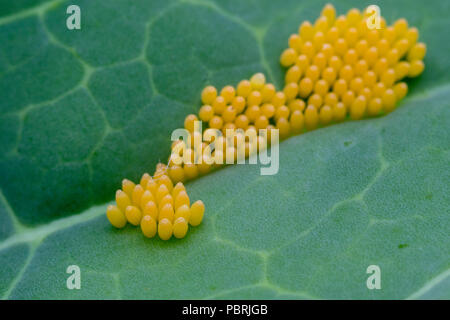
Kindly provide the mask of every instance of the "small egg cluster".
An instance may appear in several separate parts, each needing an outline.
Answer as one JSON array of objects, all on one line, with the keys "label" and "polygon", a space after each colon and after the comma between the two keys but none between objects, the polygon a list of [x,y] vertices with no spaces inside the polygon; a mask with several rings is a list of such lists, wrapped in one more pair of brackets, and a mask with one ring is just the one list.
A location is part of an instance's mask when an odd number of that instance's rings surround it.
[{"label": "small egg cluster", "polygon": [[[289,112],[288,108],[285,104],[286,100],[285,94],[281,91],[277,92],[274,85],[266,82],[264,74],[256,73],[250,79],[240,81],[236,88],[232,85],[228,85],[222,88],[219,93],[214,86],[208,86],[204,88],[201,94],[202,105],[199,111],[198,115],[190,114],[185,118],[184,127],[191,133],[186,143],[180,140],[172,143],[172,151],[168,161],[170,177],[175,181],[183,181],[195,178],[200,174],[208,173],[214,167],[222,165],[225,159],[233,159],[225,163],[237,161],[240,154],[245,158],[270,143],[271,133],[279,119],[284,119]],[[202,121],[203,132],[193,127],[196,121]],[[265,134],[259,134],[259,129],[267,129]],[[298,99],[297,104],[304,103]]]},{"label": "small egg cluster", "polygon": [[385,20],[380,16],[380,28],[369,29],[367,21],[369,14],[369,8],[362,13],[357,9],[350,9],[346,15],[336,16],[335,8],[328,3],[323,9],[320,16],[313,25],[308,20],[301,24],[297,33],[290,36],[288,49],[284,50],[280,58],[281,65],[288,68],[285,75],[285,86],[283,90],[287,106],[302,98],[306,103],[299,104],[302,115],[300,121],[308,131],[314,129],[320,125],[326,125],[334,121],[342,121],[349,115],[352,120],[360,119],[366,116],[375,116],[391,112],[399,101],[407,94],[408,85],[400,80],[406,77],[416,77],[424,71],[423,59],[426,52],[426,44],[418,42],[418,28],[410,27],[405,19],[399,19],[391,26],[387,26]]},{"label": "small egg cluster", "polygon": [[177,238],[184,238],[188,230],[188,223],[192,226],[198,226],[202,221],[204,214],[205,207],[202,201],[199,200],[190,205],[190,199],[182,182],[177,183],[174,187],[171,179],[167,176],[167,168],[164,164],[159,164],[153,177],[146,173],[142,177],[138,185],[127,179],[122,180],[122,189],[117,190],[116,195],[116,205],[109,205],[106,213],[109,220],[112,225],[117,228],[122,228],[126,226],[127,222],[135,226],[140,226],[142,232],[146,237],[150,238],[154,237],[157,232],[161,240],[169,240],[173,235]]}]

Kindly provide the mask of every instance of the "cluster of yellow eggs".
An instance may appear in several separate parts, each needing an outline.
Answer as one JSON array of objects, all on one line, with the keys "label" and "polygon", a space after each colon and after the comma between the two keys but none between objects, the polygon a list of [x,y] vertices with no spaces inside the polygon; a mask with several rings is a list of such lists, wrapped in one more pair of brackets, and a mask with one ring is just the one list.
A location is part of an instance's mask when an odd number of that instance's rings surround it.
[{"label": "cluster of yellow eggs", "polygon": [[160,163],[153,177],[146,173],[141,178],[140,183],[136,184],[126,178],[122,182],[122,189],[117,190],[116,195],[116,205],[109,205],[107,209],[107,217],[112,225],[117,228],[122,228],[126,226],[127,222],[135,226],[140,226],[142,232],[146,237],[150,238],[154,237],[157,233],[162,240],[169,240],[173,235],[177,238],[184,238],[188,230],[188,223],[192,226],[198,226],[202,221],[205,208],[203,202],[199,200],[190,205],[190,199],[182,182],[177,183],[174,187],[171,179],[166,175],[167,167]]},{"label": "cluster of yellow eggs", "polygon": [[[201,223],[205,208],[203,202],[199,200],[191,205],[183,183],[224,164],[235,163],[266,147],[277,134],[282,140],[293,134],[297,134],[349,118],[354,120],[387,113],[393,110],[398,102],[407,94],[408,86],[402,79],[420,75],[424,69],[425,43],[418,43],[418,29],[408,26],[406,19],[399,19],[390,27],[381,16],[378,28],[369,28],[367,22],[370,12],[367,8],[362,14],[358,9],[352,9],[337,18],[335,8],[327,3],[313,26],[308,20],[301,24],[297,33],[290,36],[289,47],[281,53],[280,64],[286,68],[284,89],[278,92],[274,85],[266,82],[264,74],[256,73],[249,79],[240,81],[236,87],[228,84],[219,91],[211,85],[206,86],[201,93],[202,105],[197,115],[191,113],[185,118],[184,126],[188,133],[187,139],[174,141],[167,165],[159,163],[153,175],[144,174],[139,184],[135,184],[129,180],[123,180],[122,187],[116,194],[116,204],[107,207],[107,216],[113,227],[122,228],[129,222],[141,228],[145,237],[154,237],[158,232],[160,239],[167,240],[173,235],[177,238],[183,238],[188,230],[188,224],[195,227]],[[200,122],[204,128],[197,127]]]},{"label": "cluster of yellow eggs", "polygon": [[[271,133],[277,120],[284,117],[286,113],[285,96],[283,92],[277,92],[274,85],[266,82],[264,74],[256,73],[248,80],[242,80],[236,88],[230,85],[224,86],[219,93],[214,86],[208,86],[204,88],[201,94],[202,105],[199,111],[198,115],[190,114],[185,118],[184,127],[190,133],[187,142],[181,140],[175,141],[172,145],[172,150],[169,160],[169,175],[175,181],[183,181],[192,179],[201,174],[208,173],[212,167],[216,167],[225,163],[230,164],[246,158],[256,151],[266,147],[271,140]],[[203,131],[195,128],[195,123],[201,120],[202,126],[206,126]],[[267,129],[263,133],[262,129]]]},{"label": "cluster of yellow eggs", "polygon": [[406,77],[416,77],[424,71],[423,59],[426,52],[425,43],[418,43],[418,28],[410,27],[405,19],[399,19],[391,26],[387,26],[385,20],[380,16],[379,28],[369,29],[367,21],[369,9],[362,13],[357,9],[350,9],[346,15],[336,16],[335,8],[328,3],[323,9],[320,16],[313,25],[308,20],[301,24],[297,33],[290,36],[289,47],[281,53],[280,64],[286,68],[284,93],[288,104],[299,98],[306,101],[306,109],[302,109],[305,127],[310,130],[320,125],[326,125],[333,121],[342,121],[349,115],[351,119],[360,119],[366,116],[375,116],[392,111],[398,101],[406,95],[409,86],[404,82],[399,81]]}]

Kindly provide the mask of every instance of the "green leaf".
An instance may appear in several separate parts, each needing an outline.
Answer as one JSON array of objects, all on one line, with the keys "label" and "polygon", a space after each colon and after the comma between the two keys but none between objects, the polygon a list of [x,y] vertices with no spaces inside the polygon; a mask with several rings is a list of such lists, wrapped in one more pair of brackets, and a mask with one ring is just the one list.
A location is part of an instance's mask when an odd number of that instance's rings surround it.
[{"label": "green leaf", "polygon": [[[291,1],[154,1],[66,1],[13,2],[0,4],[0,180],[0,296],[6,299],[141,298],[256,298],[344,298],[359,299],[450,298],[449,219],[450,101],[448,42],[444,41],[449,27],[449,8],[443,1],[386,1],[378,4],[389,23],[402,16],[419,29],[421,39],[428,45],[424,75],[410,82],[410,93],[395,112],[381,118],[338,124],[288,139],[280,144],[280,171],[274,176],[260,176],[258,165],[232,165],[186,185],[192,199],[203,199],[207,209],[203,225],[191,229],[185,239],[166,241],[144,238],[139,230],[129,226],[120,231],[110,227],[104,211],[123,177],[136,179],[168,156],[171,131],[181,125],[185,115],[199,109],[201,88],[210,83],[220,87],[249,77],[253,72],[263,71],[280,89],[284,72],[277,62],[290,34],[296,31],[300,21],[315,19],[324,3]],[[82,11],[82,30],[69,31],[65,26],[67,5],[77,3]],[[382,290],[367,290],[368,265],[380,265]],[[68,290],[66,285],[68,265],[81,267],[81,290]],[[339,13],[362,4],[335,3]]]}]

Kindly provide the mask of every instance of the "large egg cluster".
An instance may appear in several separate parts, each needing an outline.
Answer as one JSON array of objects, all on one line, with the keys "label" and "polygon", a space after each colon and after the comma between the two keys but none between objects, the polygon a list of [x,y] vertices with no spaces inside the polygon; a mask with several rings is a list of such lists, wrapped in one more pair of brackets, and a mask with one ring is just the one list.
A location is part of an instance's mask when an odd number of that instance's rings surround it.
[{"label": "large egg cluster", "polygon": [[[335,7],[327,3],[313,26],[308,20],[301,24],[297,33],[290,36],[289,47],[281,53],[280,62],[286,68],[284,89],[279,91],[260,73],[239,82],[236,87],[228,85],[218,90],[210,85],[205,87],[200,95],[202,104],[197,115],[189,114],[183,123],[188,132],[187,139],[174,141],[167,165],[159,163],[153,175],[144,174],[138,185],[125,178],[116,194],[116,205],[107,206],[107,216],[113,227],[122,228],[128,223],[140,227],[145,237],[154,237],[157,232],[161,239],[182,238],[187,234],[189,224],[194,227],[202,223],[205,207],[200,199],[191,205],[183,183],[224,164],[235,163],[266,147],[278,132],[281,139],[310,130],[349,118],[357,120],[367,116],[376,116],[390,112],[407,93],[408,85],[400,80],[406,77],[416,77],[424,71],[425,43],[418,43],[418,29],[408,26],[406,19],[399,19],[390,27],[381,17],[379,29],[369,29],[367,22],[370,12],[366,9],[363,14],[357,9],[350,9],[347,14],[336,17]],[[196,127],[197,120],[202,122],[202,130]]]},{"label": "large egg cluster", "polygon": [[116,205],[109,205],[107,209],[107,217],[112,225],[117,228],[121,228],[125,227],[127,223],[140,227],[145,237],[152,238],[158,233],[160,239],[164,240],[168,240],[173,236],[177,238],[184,238],[188,230],[188,223],[192,226],[198,226],[202,221],[205,208],[203,203],[200,199],[191,205],[189,197],[183,184],[180,182],[173,186],[172,180],[167,176],[167,167],[160,163],[153,177],[146,173],[141,178],[140,183],[137,184],[127,179],[122,180],[122,188],[116,191]]},{"label": "large egg cluster", "polygon": [[387,26],[385,20],[381,17],[379,29],[369,29],[367,21],[368,13],[367,9],[362,13],[357,9],[350,9],[346,15],[336,16],[335,8],[328,3],[323,9],[320,16],[313,25],[308,20],[301,24],[297,33],[290,36],[288,49],[284,50],[280,58],[281,65],[286,68],[284,93],[288,104],[299,98],[306,101],[306,109],[302,110],[306,129],[313,129],[320,125],[326,125],[333,121],[342,121],[349,115],[351,119],[360,119],[366,116],[375,116],[392,111],[398,101],[406,95],[408,88],[407,84],[400,81],[406,77],[416,77],[424,71],[423,59],[426,52],[425,43],[418,43],[418,29],[409,26],[405,19],[399,19],[391,26]]}]

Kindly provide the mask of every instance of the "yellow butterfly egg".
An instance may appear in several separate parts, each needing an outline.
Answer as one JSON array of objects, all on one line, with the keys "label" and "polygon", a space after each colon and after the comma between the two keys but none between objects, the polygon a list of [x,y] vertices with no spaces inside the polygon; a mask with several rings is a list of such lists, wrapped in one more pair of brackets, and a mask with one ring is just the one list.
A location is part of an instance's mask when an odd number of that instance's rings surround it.
[{"label": "yellow butterfly egg", "polygon": [[249,95],[252,89],[252,87],[250,81],[246,80],[241,80],[243,81],[240,81],[237,87],[237,95],[242,97],[245,98]]},{"label": "yellow butterfly egg", "polygon": [[133,182],[127,179],[123,179],[122,182],[122,189],[131,199],[135,184]]},{"label": "yellow butterfly egg", "polygon": [[184,184],[182,182],[178,182],[180,183],[177,183],[174,187],[172,191],[172,196],[174,199],[178,196],[179,192],[184,191],[186,191]]},{"label": "yellow butterfly egg", "polygon": [[351,81],[354,75],[354,72],[352,66],[348,65],[344,65],[339,72],[339,76],[340,78],[345,80],[348,84]]},{"label": "yellow butterfly egg", "polygon": [[245,111],[245,116],[248,118],[249,122],[253,122],[258,118],[261,113],[260,107],[257,105],[252,105],[251,107],[247,108],[246,113]]},{"label": "yellow butterfly egg", "polygon": [[[289,83],[293,82],[298,83],[301,77],[302,73],[301,68],[297,65],[292,65],[287,71],[285,75],[285,83]],[[263,102],[269,102],[272,98],[276,91],[272,84],[271,90],[267,93],[263,92],[265,91],[264,88],[262,94],[263,96]]]},{"label": "yellow butterfly egg", "polygon": [[[263,88],[261,90],[262,102],[267,103],[265,102],[270,102],[276,92],[275,86],[273,84],[267,83],[269,84],[265,84]],[[293,66],[288,70],[295,70],[292,68],[298,68],[297,66]],[[291,76],[292,77],[296,76],[293,74],[292,73],[295,71],[291,71]]]},{"label": "yellow butterfly egg", "polygon": [[143,208],[143,212],[142,210],[144,216],[148,215],[152,217],[153,219],[158,220],[158,209],[157,205],[155,201],[148,201]]},{"label": "yellow butterfly egg", "polygon": [[255,105],[258,106],[261,104],[262,100],[262,95],[260,91],[257,91],[255,90],[251,92],[247,99],[247,105],[250,107]]},{"label": "yellow butterfly egg", "polygon": [[310,22],[309,21],[305,21],[300,25],[299,30],[299,34],[302,39],[307,40],[311,40],[313,37],[314,33],[314,29]]},{"label": "yellow butterfly egg", "polygon": [[191,214],[191,210],[189,206],[187,205],[182,205],[176,210],[174,218],[175,220],[179,218],[179,217],[183,217],[185,220],[189,222]]},{"label": "yellow butterfly egg", "polygon": [[[293,112],[296,110],[298,110],[302,112],[304,111],[305,107],[306,106],[304,101],[300,99],[295,99],[291,101],[290,101],[288,105],[288,107],[292,113]],[[273,112],[275,112],[275,109],[273,109]],[[269,116],[268,118],[270,118]]]},{"label": "yellow butterfly egg", "polygon": [[338,39],[339,35],[339,30],[337,27],[333,26],[326,32],[326,41],[333,44]]},{"label": "yellow butterfly egg", "polygon": [[304,55],[310,60],[314,57],[315,53],[315,48],[312,42],[311,41],[307,41],[303,43],[302,50],[302,54]]},{"label": "yellow butterfly egg", "polygon": [[[180,206],[185,205],[190,206],[190,200],[186,192],[187,191],[181,190],[175,198],[175,210],[177,210]],[[217,152],[221,150],[219,150],[214,151]],[[223,162],[223,157],[222,160]]]},{"label": "yellow butterfly egg", "polygon": [[406,95],[408,91],[408,87],[406,83],[404,82],[400,82],[396,84],[395,85],[393,89],[397,100],[399,100],[403,99]]},{"label": "yellow butterfly egg", "polygon": [[289,83],[284,87],[283,92],[285,96],[287,101],[291,101],[292,100],[297,96],[298,92],[298,85],[296,82],[293,82]]},{"label": "yellow butterfly egg", "polygon": [[319,69],[319,71],[321,71],[326,67],[327,63],[327,59],[326,55],[322,52],[319,52],[314,56],[313,61],[313,65],[317,66]]},{"label": "yellow butterfly egg", "polygon": [[189,114],[191,115],[186,116],[184,123],[184,125],[185,129],[191,132],[195,131],[194,130],[194,122],[199,120],[198,119],[197,116],[193,114]]},{"label": "yellow butterfly egg", "polygon": [[402,36],[407,32],[408,27],[408,23],[405,18],[401,18],[396,21],[395,22],[393,26],[397,37],[398,38]]},{"label": "yellow butterfly egg", "polygon": [[[262,73],[256,73],[250,78],[250,82],[253,90],[261,90],[265,84],[266,83],[266,79],[264,74]],[[295,58],[293,62],[294,64],[295,62]],[[296,54],[295,54],[296,56],[298,55]]]},{"label": "yellow butterfly egg", "polygon": [[396,103],[396,97],[394,91],[395,90],[388,88],[390,89],[386,89],[382,96],[383,110],[386,112],[390,112],[395,109]]},{"label": "yellow butterfly egg", "polygon": [[314,34],[312,42],[314,47],[315,52],[316,52],[320,51],[322,47],[325,42],[325,36],[323,32],[319,31]]},{"label": "yellow butterfly egg", "polygon": [[336,121],[342,121],[344,120],[346,116],[347,110],[345,106],[342,102],[338,102],[332,109],[333,109],[333,120]]},{"label": "yellow butterfly egg", "polygon": [[278,120],[280,118],[285,118],[287,119],[289,115],[290,111],[288,107],[284,105],[277,108],[276,107],[275,115],[275,119]]},{"label": "yellow butterfly egg", "polygon": [[342,95],[341,99],[344,104],[349,111],[350,109],[350,108],[355,99],[355,95],[353,91],[349,90]]},{"label": "yellow butterfly egg", "polygon": [[337,39],[334,45],[334,50],[339,56],[343,57],[347,51],[348,50],[348,46],[346,41],[344,38],[340,38],[338,39]]},{"label": "yellow butterfly egg", "polygon": [[152,178],[148,173],[144,173],[142,177],[141,176],[140,185],[143,187],[141,188],[146,188],[147,184],[150,179],[152,179]]},{"label": "yellow butterfly egg", "polygon": [[366,51],[364,55],[364,59],[370,67],[374,65],[376,62],[378,58],[378,51],[376,47],[374,46],[372,47],[371,47]]},{"label": "yellow butterfly egg", "polygon": [[365,88],[366,87],[371,88],[376,84],[377,80],[377,76],[375,72],[371,70],[368,70],[363,76],[363,80]]},{"label": "yellow butterfly egg", "polygon": [[173,226],[171,222],[167,219],[163,219],[159,222],[158,227],[158,234],[161,240],[168,240],[172,237],[173,231]]},{"label": "yellow butterfly egg", "polygon": [[338,96],[333,92],[328,92],[325,96],[324,100],[324,104],[329,106],[331,107],[335,106],[338,102]]},{"label": "yellow butterfly egg", "polygon": [[301,72],[304,73],[306,69],[309,65],[309,59],[307,55],[303,54],[299,55],[296,61],[296,65],[300,68]]},{"label": "yellow butterfly egg", "polygon": [[288,44],[289,42],[289,47],[295,50],[297,54],[298,53],[301,52],[302,44],[303,43],[301,37],[297,34],[292,34],[289,38]]},{"label": "yellow butterfly egg", "polygon": [[414,27],[408,29],[404,36],[408,41],[411,47],[415,45],[418,39],[419,35],[418,29]]},{"label": "yellow butterfly egg", "polygon": [[390,67],[386,58],[382,57],[383,58],[379,58],[377,62],[375,64],[373,68],[374,72],[379,76],[380,76]]},{"label": "yellow butterfly egg", "polygon": [[324,96],[328,93],[329,89],[329,85],[327,81],[323,79],[319,79],[315,84],[314,88],[314,92],[323,97]]},{"label": "yellow butterfly egg", "polygon": [[358,33],[356,28],[352,27],[348,29],[345,34],[345,40],[347,44],[349,47],[353,47],[355,46],[357,41],[358,41]]},{"label": "yellow butterfly egg", "polygon": [[407,58],[408,61],[423,60],[424,56],[425,58],[426,50],[426,45],[423,43],[417,43],[412,47],[408,53]]},{"label": "yellow butterfly egg", "polygon": [[354,67],[354,71],[355,75],[359,76],[363,76],[366,73],[368,69],[368,65],[366,61],[362,59],[357,62],[356,63]]},{"label": "yellow butterfly egg", "polygon": [[392,87],[395,81],[395,73],[394,69],[390,68],[389,68],[382,74],[380,79],[383,84],[388,88]]},{"label": "yellow butterfly egg", "polygon": [[354,77],[350,82],[350,90],[354,92],[358,93],[364,88],[363,79],[359,77]]},{"label": "yellow butterfly egg", "polygon": [[279,135],[281,139],[283,139],[289,136],[290,132],[290,126],[289,122],[286,118],[282,117],[276,120],[276,127],[279,131]]},{"label": "yellow butterfly egg", "polygon": [[370,100],[368,104],[367,111],[370,116],[376,116],[381,112],[382,108],[382,102],[381,98],[377,97],[375,97]]},{"label": "yellow butterfly egg", "polygon": [[256,129],[264,129],[269,125],[269,121],[266,116],[262,115],[260,115],[255,121],[255,125]]},{"label": "yellow butterfly egg", "polygon": [[[219,115],[221,115],[225,109],[225,108],[227,104],[224,97],[221,96],[217,96],[212,105],[214,112],[214,114]],[[211,121],[214,117],[209,120]]]},{"label": "yellow butterfly egg", "polygon": [[390,49],[390,45],[387,39],[383,38],[377,42],[376,47],[378,51],[379,56],[383,56],[383,57],[387,54]]},{"label": "yellow butterfly egg", "polygon": [[359,120],[360,119],[364,116],[367,102],[365,97],[361,95],[357,97],[356,97],[352,103],[350,109],[350,115],[351,119],[355,120]]},{"label": "yellow butterfly egg", "polygon": [[280,58],[280,62],[283,67],[288,67],[294,64],[296,60],[298,55],[295,49],[289,48],[288,48],[284,50]]},{"label": "yellow butterfly egg", "polygon": [[416,77],[421,74],[424,70],[425,66],[422,60],[415,60],[410,62],[410,68],[408,74],[409,77]]},{"label": "yellow butterfly egg", "polygon": [[313,105],[308,105],[306,109],[305,110],[305,115],[304,113],[305,119],[305,126],[307,130],[312,130],[316,128],[318,124],[318,120],[319,121],[317,108]]},{"label": "yellow butterfly egg", "polygon": [[294,110],[291,115],[289,121],[290,127],[293,133],[297,134],[301,132],[303,130],[304,126],[304,117],[303,113],[299,110]]},{"label": "yellow butterfly egg", "polygon": [[143,235],[148,238],[153,238],[156,234],[157,229],[157,225],[155,219],[149,215],[145,215],[142,219],[140,225]]},{"label": "yellow butterfly egg", "polygon": [[318,80],[320,76],[321,69],[317,66],[313,64],[306,69],[306,73],[305,76],[310,79],[314,82]]},{"label": "yellow butterfly egg", "polygon": [[245,130],[248,126],[249,124],[249,120],[247,116],[243,114],[240,114],[235,120],[235,124],[237,128],[240,128]]},{"label": "yellow butterfly egg", "polygon": [[196,164],[192,163],[188,164],[189,163],[185,163],[183,168],[184,170],[184,174],[187,180],[195,179],[198,175],[198,169]]},{"label": "yellow butterfly egg", "polygon": [[235,118],[237,113],[233,106],[229,105],[231,106],[227,106],[222,115],[223,120],[227,123],[232,122],[233,122]]},{"label": "yellow butterfly egg", "polygon": [[158,211],[158,218],[160,222],[163,219],[167,219],[172,222],[174,217],[174,209],[172,204],[171,203],[167,203],[162,206],[160,206],[160,208]]},{"label": "yellow butterfly egg", "polygon": [[391,45],[393,44],[397,36],[396,37],[396,32],[394,28],[395,27],[390,26],[390,27],[385,28],[383,32],[382,37]]},{"label": "yellow butterfly egg", "polygon": [[306,77],[302,79],[299,84],[299,96],[304,99],[305,98],[309,96],[309,95],[312,91],[314,83],[310,78]]},{"label": "yellow butterfly egg", "polygon": [[332,46],[328,43],[324,43],[321,49],[321,54],[322,52],[325,56],[327,61],[334,55],[334,50],[333,46]]},{"label": "yellow butterfly egg", "polygon": [[235,96],[235,89],[233,86],[229,85],[223,87],[219,95],[223,97],[226,104],[230,104]]},{"label": "yellow butterfly egg", "polygon": [[148,190],[154,195],[152,196],[156,196],[158,188],[159,188],[159,185],[155,182],[157,181],[151,180],[147,183],[146,190]]},{"label": "yellow butterfly egg", "polygon": [[335,21],[334,25],[339,31],[339,35],[342,36],[344,35],[348,27],[347,17],[345,15],[341,15],[335,19]]},{"label": "yellow butterfly egg", "polygon": [[127,206],[125,211],[125,215],[129,223],[130,223],[135,226],[139,225],[140,222],[142,217],[142,214],[139,208],[135,206]]},{"label": "yellow butterfly egg", "polygon": [[178,217],[180,218],[176,219],[173,225],[173,234],[176,238],[180,239],[185,237],[187,233],[188,229],[188,224],[186,220],[182,217]]},{"label": "yellow butterfly egg", "polygon": [[355,50],[357,53],[359,58],[362,58],[367,50],[368,50],[369,46],[368,41],[364,39],[360,39],[355,46]]},{"label": "yellow butterfly egg", "polygon": [[233,108],[235,109],[237,114],[242,113],[242,112],[245,108],[246,104],[246,101],[244,97],[240,96],[237,96],[233,99],[232,104]]},{"label": "yellow butterfly egg", "polygon": [[208,105],[212,104],[217,96],[217,91],[215,87],[213,86],[208,86],[204,88],[201,94],[201,99],[203,104]]},{"label": "yellow butterfly egg", "polygon": [[382,96],[386,89],[386,87],[383,82],[377,82],[373,87],[372,92],[374,97],[382,97]]},{"label": "yellow butterfly egg", "polygon": [[355,8],[348,10],[347,17],[348,25],[353,26],[355,26],[362,18],[361,12],[357,9]]},{"label": "yellow butterfly egg", "polygon": [[271,101],[271,104],[276,108],[285,104],[286,100],[286,96],[285,95],[282,91],[277,91],[279,92],[276,92]]},{"label": "yellow butterfly egg", "polygon": [[135,206],[139,207],[141,203],[141,199],[143,194],[144,194],[144,188],[139,184],[138,186],[137,184],[133,190],[132,197],[132,204]]},{"label": "yellow butterfly egg", "polygon": [[199,116],[200,120],[204,122],[208,122],[214,115],[214,111],[211,105],[204,105],[200,108],[199,112]]},{"label": "yellow butterfly egg", "polygon": [[172,181],[176,182],[175,183],[179,182],[184,181],[185,177],[183,168],[179,165],[171,165],[169,169],[169,175]]},{"label": "yellow butterfly egg", "polygon": [[126,226],[127,220],[124,214],[118,207],[113,205],[109,205],[107,208],[106,214],[108,219],[111,224],[112,225],[117,228],[122,228]]},{"label": "yellow butterfly egg", "polygon": [[222,128],[223,124],[223,119],[219,116],[213,116],[209,122],[209,127],[211,128],[220,130]]},{"label": "yellow butterfly egg", "polygon": [[333,91],[334,91],[336,95],[341,96],[346,92],[348,88],[347,83],[347,81],[343,79],[339,79],[334,83],[333,87]]},{"label": "yellow butterfly egg", "polygon": [[410,67],[410,65],[408,62],[404,61],[400,61],[394,68],[395,76],[395,80],[397,81],[402,79],[408,75]]},{"label": "yellow butterfly egg", "polygon": [[332,121],[333,117],[333,112],[331,107],[326,105],[325,105],[321,108],[320,109],[319,114],[319,118],[320,122],[322,125],[326,125],[330,123]]},{"label": "yellow butterfly egg", "polygon": [[325,17],[326,17],[330,24],[333,24],[336,17],[336,11],[333,5],[328,3],[328,4],[325,5],[321,12],[321,15]]}]

